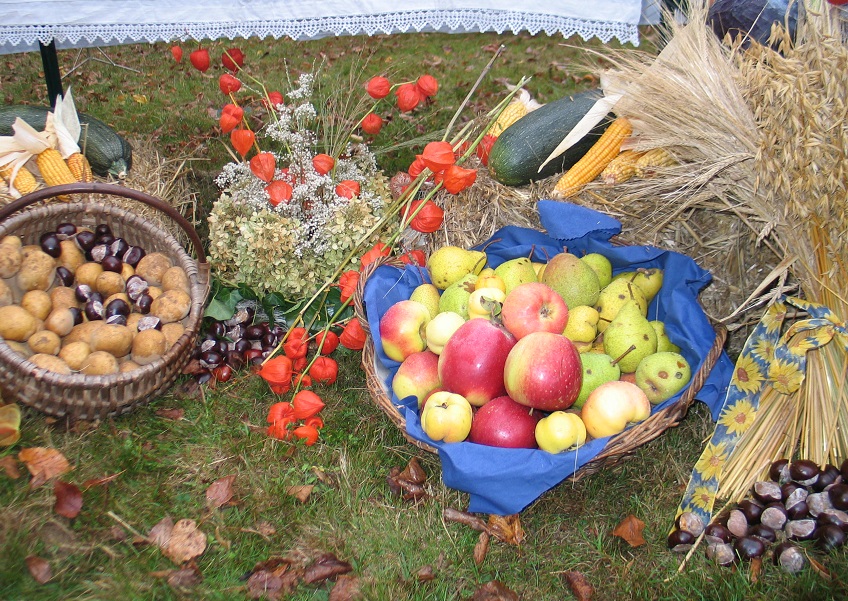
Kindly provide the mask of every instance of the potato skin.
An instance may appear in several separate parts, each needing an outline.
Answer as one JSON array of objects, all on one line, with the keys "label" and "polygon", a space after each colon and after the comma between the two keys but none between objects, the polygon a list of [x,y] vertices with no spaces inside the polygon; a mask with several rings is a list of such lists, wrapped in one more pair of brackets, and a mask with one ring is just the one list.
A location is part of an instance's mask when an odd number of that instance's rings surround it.
[{"label": "potato skin", "polygon": [[58,286],[54,286],[49,293],[51,302],[54,310],[58,308],[67,308],[74,307],[78,308],[80,304],[75,295],[75,291],[72,287]]},{"label": "potato skin", "polygon": [[61,253],[56,261],[58,266],[64,266],[72,272],[74,272],[87,261],[85,255],[73,239],[67,239],[60,242]]},{"label": "potato skin", "polygon": [[125,291],[125,280],[119,273],[107,271],[103,271],[95,280],[95,289],[105,297],[108,297]]},{"label": "potato skin", "polygon": [[22,291],[26,292],[32,290],[41,290],[45,291],[50,288],[54,280],[56,267],[54,258],[39,250],[33,250],[25,255],[16,278],[18,285]]},{"label": "potato skin", "polygon": [[174,322],[172,323],[163,324],[161,331],[162,331],[166,338],[167,344],[167,349],[170,349],[185,332],[185,327],[179,322]]},{"label": "potato skin", "polygon": [[185,292],[181,290],[166,290],[162,295],[155,299],[151,305],[151,314],[157,317],[164,323],[171,323],[180,321],[188,315],[191,308],[191,297]]},{"label": "potato skin", "polygon": [[17,275],[22,263],[23,257],[22,258],[20,239],[15,238],[18,242],[17,246],[10,242],[6,242],[9,237],[5,237],[0,245],[0,278],[11,278]]},{"label": "potato skin", "polygon": [[82,374],[91,375],[106,375],[118,373],[119,369],[118,361],[112,354],[105,351],[94,351],[87,356],[81,367]]},{"label": "potato skin", "polygon": [[161,286],[163,277],[166,271],[172,267],[172,263],[169,257],[160,252],[152,252],[143,257],[136,266],[135,273],[142,277],[152,286]]},{"label": "potato skin", "polygon": [[91,352],[90,344],[82,341],[78,341],[66,345],[60,350],[58,356],[65,361],[72,370],[79,371],[85,360]]},{"label": "potato skin", "polygon": [[101,351],[106,351],[118,358],[123,357],[129,354],[132,347],[133,337],[133,333],[131,329],[126,326],[110,324],[105,324],[101,327],[96,329],[92,334],[90,344],[92,352]]},{"label": "potato skin", "polygon": [[173,290],[181,290],[190,295],[191,291],[191,285],[188,276],[183,268],[179,266],[174,266],[170,268],[163,274],[161,287],[164,291]]},{"label": "potato skin", "polygon": [[93,262],[87,262],[80,266],[75,272],[75,278],[77,285],[84,284],[89,286],[93,289],[96,289],[96,281],[98,276],[103,272],[103,268],[99,263]]},{"label": "potato skin", "polygon": [[60,358],[54,355],[39,353],[41,354],[35,354],[28,358],[29,361],[40,367],[59,374],[68,375],[72,373],[70,367]]},{"label": "potato skin", "polygon": [[10,305],[14,303],[14,296],[13,292],[6,282],[2,279],[0,279],[0,306],[6,306]]},{"label": "potato skin", "polygon": [[71,331],[63,339],[63,345],[67,345],[78,341],[82,341],[91,344],[91,337],[96,330],[106,325],[103,320],[92,321],[84,322],[73,327]]},{"label": "potato skin", "polygon": [[23,295],[20,304],[23,308],[38,319],[45,320],[52,310],[52,302],[50,296],[46,291],[40,290],[30,290]]},{"label": "potato skin", "polygon": [[140,331],[134,338],[132,345],[131,360],[140,365],[146,365],[160,359],[167,349],[167,340],[164,334],[160,330],[152,329]]},{"label": "potato skin", "polygon": [[27,339],[28,346],[32,349],[34,353],[43,354],[57,355],[61,347],[61,339],[57,334],[49,330],[39,330]]},{"label": "potato skin", "polygon": [[23,308],[17,305],[9,305],[0,308],[0,336],[8,340],[13,340],[19,342],[24,342],[39,329],[39,320]]}]

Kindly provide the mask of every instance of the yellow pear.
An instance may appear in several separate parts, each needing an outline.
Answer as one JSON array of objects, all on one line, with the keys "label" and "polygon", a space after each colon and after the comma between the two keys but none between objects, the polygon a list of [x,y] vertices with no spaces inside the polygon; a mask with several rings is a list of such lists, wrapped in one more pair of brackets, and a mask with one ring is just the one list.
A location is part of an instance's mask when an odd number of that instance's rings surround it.
[{"label": "yellow pear", "polygon": [[507,261],[495,268],[495,274],[499,276],[503,281],[505,285],[505,292],[508,294],[513,289],[522,283],[535,282],[537,281],[535,270],[529,258],[525,257],[521,257]]},{"label": "yellow pear", "polygon": [[608,258],[598,253],[590,253],[581,257],[581,260],[589,265],[595,272],[598,277],[600,288],[602,289],[609,284],[612,279],[612,265]]},{"label": "yellow pear", "polygon": [[440,291],[433,284],[425,283],[416,287],[411,294],[410,299],[421,303],[429,310],[431,319],[439,312]]},{"label": "yellow pear", "polygon": [[551,258],[543,273],[542,282],[549,286],[561,296],[569,308],[581,305],[594,306],[598,298],[600,287],[598,277],[589,264],[582,261],[574,255],[563,251]]},{"label": "yellow pear", "polygon": [[427,265],[433,284],[441,290],[446,290],[449,286],[472,272],[475,276],[485,268],[487,258],[484,252],[470,250],[448,245],[439,248],[430,255]]},{"label": "yellow pear", "polygon": [[[579,305],[569,310],[568,320],[563,334],[578,346],[579,351],[581,347],[588,351],[591,346],[591,344],[597,335],[597,326],[599,319],[599,313],[595,308],[585,305]],[[579,347],[577,343],[581,343]]]},{"label": "yellow pear", "polygon": [[637,285],[643,292],[649,305],[661,288],[663,281],[663,270],[659,268],[639,268],[639,269],[618,274],[612,279],[624,279]]},{"label": "yellow pear", "polygon": [[653,320],[649,322],[654,329],[657,336],[657,352],[671,352],[680,353],[680,347],[672,342],[666,332],[664,322],[657,320]]}]

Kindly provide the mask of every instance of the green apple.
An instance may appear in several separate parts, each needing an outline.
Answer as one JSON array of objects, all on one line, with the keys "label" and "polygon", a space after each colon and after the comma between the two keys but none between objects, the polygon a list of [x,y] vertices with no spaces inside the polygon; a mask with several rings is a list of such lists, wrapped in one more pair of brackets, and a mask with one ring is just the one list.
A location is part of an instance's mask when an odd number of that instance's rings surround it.
[{"label": "green apple", "polygon": [[585,425],[577,413],[562,411],[555,411],[539,421],[536,426],[535,431],[536,441],[540,449],[555,454],[585,444],[587,433]]},{"label": "green apple", "polygon": [[436,315],[433,319],[428,322],[425,331],[427,348],[436,355],[440,355],[445,345],[453,334],[466,321],[460,314],[450,311],[446,311]]},{"label": "green apple", "polygon": [[466,398],[461,395],[441,390],[430,395],[421,412],[420,418],[422,430],[433,440],[451,443],[464,441],[470,432],[473,414],[471,405]]}]

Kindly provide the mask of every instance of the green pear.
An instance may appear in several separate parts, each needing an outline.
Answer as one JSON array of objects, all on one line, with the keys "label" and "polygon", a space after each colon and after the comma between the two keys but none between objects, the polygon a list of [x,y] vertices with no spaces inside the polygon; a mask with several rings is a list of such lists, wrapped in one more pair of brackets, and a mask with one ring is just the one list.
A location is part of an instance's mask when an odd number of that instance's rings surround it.
[{"label": "green pear", "polygon": [[659,268],[640,268],[633,271],[623,272],[616,275],[613,279],[625,279],[637,285],[643,292],[649,305],[661,288],[664,279],[663,270]]},{"label": "green pear", "polygon": [[433,284],[425,283],[416,287],[411,294],[410,299],[419,302],[428,308],[431,319],[439,313],[440,293],[438,289]]},{"label": "green pear", "polygon": [[581,260],[588,264],[595,272],[598,277],[601,290],[608,285],[612,279],[612,265],[608,258],[598,253],[590,253],[581,257]]},{"label": "green pear", "polygon": [[581,305],[595,306],[600,290],[600,283],[594,270],[588,263],[584,262],[574,255],[563,251],[551,258],[544,271],[541,281],[558,293],[563,299],[569,308]]},{"label": "green pear", "polygon": [[427,265],[433,283],[439,290],[444,290],[467,274],[472,273],[476,275],[485,267],[487,259],[485,252],[468,250],[455,246],[448,245],[439,248],[430,255]]},{"label": "green pear", "polygon": [[475,283],[478,276],[472,273],[468,273],[456,282],[450,285],[442,294],[439,301],[439,313],[448,311],[456,313],[463,317],[464,320],[469,320],[468,303],[469,299],[475,288]]},{"label": "green pear", "polygon": [[605,330],[603,337],[604,351],[616,360],[623,374],[634,372],[642,359],[657,351],[657,340],[655,331],[641,311],[636,301],[629,300],[621,308],[616,316]]},{"label": "green pear", "polygon": [[499,276],[504,282],[507,295],[514,288],[523,283],[534,282],[538,281],[536,275],[536,271],[530,259],[526,257],[522,257],[506,261],[495,268],[495,275]]},{"label": "green pear", "polygon": [[680,348],[670,340],[665,330],[665,323],[659,320],[653,320],[649,322],[654,329],[657,336],[657,352],[662,352],[669,351],[678,353],[680,352]]},{"label": "green pear", "polygon": [[602,384],[609,381],[618,380],[621,374],[620,367],[614,362],[612,357],[603,353],[583,353],[581,357],[583,378],[581,387],[577,398],[573,406],[575,408],[581,408],[592,391]]},{"label": "green pear", "polygon": [[563,334],[573,342],[580,352],[584,352],[589,349],[597,335],[597,327],[599,316],[598,311],[592,307],[585,305],[580,305],[570,309],[567,322]]},{"label": "green pear", "polygon": [[648,303],[641,288],[625,279],[613,279],[600,293],[595,304],[595,308],[599,313],[598,331],[603,332],[616,316],[623,305],[631,300],[636,302],[643,316],[647,315]]},{"label": "green pear", "polygon": [[656,352],[642,359],[638,365],[635,374],[635,382],[645,393],[651,403],[656,405],[670,398],[682,390],[687,385],[691,378],[691,367],[683,356],[675,352]]}]

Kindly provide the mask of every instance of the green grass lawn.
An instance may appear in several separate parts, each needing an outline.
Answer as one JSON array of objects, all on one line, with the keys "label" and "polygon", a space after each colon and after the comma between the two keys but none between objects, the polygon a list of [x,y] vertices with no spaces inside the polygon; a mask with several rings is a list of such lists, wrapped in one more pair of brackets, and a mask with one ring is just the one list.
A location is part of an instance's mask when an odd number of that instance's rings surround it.
[{"label": "green grass lawn", "polygon": [[[306,563],[327,552],[350,564],[365,600],[470,599],[481,585],[496,579],[527,601],[574,599],[563,573],[581,571],[596,589],[594,599],[755,600],[780,601],[845,599],[846,551],[818,557],[831,578],[811,569],[790,577],[766,561],[760,570],[744,564],[730,570],[712,565],[699,550],[679,573],[681,557],[667,551],[665,540],[692,468],[713,428],[707,409],[696,402],[685,421],[613,468],[551,489],[519,515],[526,539],[518,546],[494,541],[479,566],[473,558],[479,534],[465,525],[443,520],[445,508],[466,509],[468,496],[442,485],[438,457],[411,446],[369,397],[357,352],[337,351],[342,370],[337,384],[323,390],[325,427],[317,444],[311,447],[269,439],[263,431],[268,408],[277,399],[261,379],[246,374],[199,396],[183,396],[177,389],[128,415],[97,424],[56,422],[25,408],[21,442],[0,450],[0,461],[28,447],[53,447],[65,455],[74,468],[62,478],[82,489],[83,507],[74,520],[56,515],[52,482],[33,489],[22,463],[18,479],[0,473],[0,601],[76,600],[247,599],[247,576],[256,564],[280,556]],[[347,81],[350,69],[362,68],[368,74],[390,70],[400,78],[414,78],[427,71],[440,79],[436,104],[414,121],[394,120],[386,138],[444,127],[497,46],[507,46],[472,101],[471,114],[488,111],[505,92],[504,83],[532,75],[528,89],[543,103],[584,86],[596,60],[584,49],[598,44],[533,36],[415,34],[400,36],[338,38],[302,43],[252,40],[243,44],[252,73],[271,87],[282,83],[286,69],[296,72],[323,60],[335,81]],[[111,47],[104,50],[116,62],[139,72],[90,61],[64,79],[73,89],[80,110],[105,120],[130,137],[152,137],[163,155],[201,158],[191,168],[204,204],[213,201],[210,179],[227,157],[211,114],[222,102],[215,68],[202,76],[186,63],[175,65],[165,44]],[[199,578],[182,586],[169,584],[167,575],[178,567],[156,546],[136,540],[165,518],[194,520],[207,539],[206,551],[194,561]],[[9,104],[46,102],[38,54],[3,56],[0,74],[0,101]],[[417,456],[427,474],[427,499],[415,505],[392,493],[386,481],[392,467],[402,467]],[[632,547],[611,532],[629,514],[645,522],[645,545]],[[234,475],[232,500],[221,508],[208,508],[205,493],[215,480]],[[332,583],[300,584],[286,599],[332,599]],[[27,569],[26,557],[40,556],[50,564],[52,579],[39,585]],[[408,163],[414,150],[404,149],[385,157],[385,170]],[[59,63],[65,72],[86,55],[63,50]],[[291,487],[315,485],[305,502],[289,494]],[[114,480],[87,488],[85,482],[108,476]],[[213,43],[213,57],[229,44]],[[180,419],[169,418],[171,409],[182,410]]]}]

